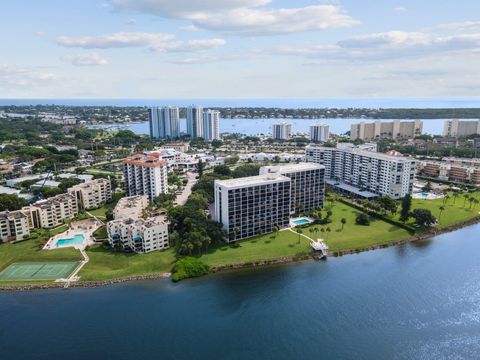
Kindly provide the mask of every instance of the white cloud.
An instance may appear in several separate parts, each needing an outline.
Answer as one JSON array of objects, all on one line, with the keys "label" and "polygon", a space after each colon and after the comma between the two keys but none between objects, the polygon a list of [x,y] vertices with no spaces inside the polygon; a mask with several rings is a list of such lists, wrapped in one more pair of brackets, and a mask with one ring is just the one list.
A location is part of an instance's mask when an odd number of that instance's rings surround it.
[{"label": "white cloud", "polygon": [[407,10],[407,8],[403,6],[398,6],[394,8],[394,11],[399,12],[406,12]]},{"label": "white cloud", "polygon": [[334,28],[350,27],[360,22],[345,14],[341,6],[324,4],[293,8],[271,8],[263,6],[271,2],[270,0],[178,0],[174,1],[168,0],[112,0],[112,4],[119,9],[138,11],[155,15],[190,20],[195,27],[208,30],[217,31],[222,33],[240,35],[269,35],[322,30]]},{"label": "white cloud", "polygon": [[129,19],[126,23],[128,25],[134,25],[138,22],[134,19],[133,18]]},{"label": "white cloud", "polygon": [[448,23],[442,24],[435,26],[435,29],[444,30],[457,30],[462,31],[475,30],[479,30],[480,28],[480,21],[465,21],[463,22],[458,22]]},{"label": "white cloud", "polygon": [[480,51],[480,34],[470,34],[447,36],[441,36],[424,33],[392,31],[393,32],[380,33],[353,37],[336,43],[331,45],[313,45],[305,47],[281,47],[274,50],[274,53],[284,55],[301,56],[317,60],[308,64],[320,63],[328,61],[371,61],[402,58],[409,57],[423,57],[435,55],[446,55],[462,51],[474,53]]},{"label": "white cloud", "polygon": [[202,39],[200,40],[190,40],[186,41],[170,42],[155,46],[151,47],[151,49],[156,51],[163,52],[194,52],[203,51],[219,47],[225,45],[225,40],[221,39]]},{"label": "white cloud", "polygon": [[188,25],[186,26],[182,26],[178,29],[185,31],[190,32],[197,32],[202,30],[200,29],[194,25]]},{"label": "white cloud", "polygon": [[65,56],[62,58],[63,60],[71,63],[72,65],[77,66],[91,66],[104,65],[108,64],[108,61],[98,53],[86,53],[88,54],[76,55],[71,55]]},{"label": "white cloud", "polygon": [[173,39],[175,35],[163,33],[128,32],[120,32],[111,34],[96,36],[61,36],[56,38],[57,44],[67,47],[78,47],[88,49],[99,48],[103,49],[110,48],[141,47],[149,46]]},{"label": "white cloud", "polygon": [[13,87],[32,87],[43,86],[60,79],[56,74],[45,72],[37,71],[33,69],[27,68],[22,68],[6,64],[0,64],[0,87],[6,86],[6,88]]},{"label": "white cloud", "polygon": [[234,54],[229,55],[215,56],[206,56],[190,57],[186,57],[170,61],[171,63],[183,65],[188,65],[203,64],[221,62],[230,61],[234,61],[243,59],[247,56],[238,55]]}]

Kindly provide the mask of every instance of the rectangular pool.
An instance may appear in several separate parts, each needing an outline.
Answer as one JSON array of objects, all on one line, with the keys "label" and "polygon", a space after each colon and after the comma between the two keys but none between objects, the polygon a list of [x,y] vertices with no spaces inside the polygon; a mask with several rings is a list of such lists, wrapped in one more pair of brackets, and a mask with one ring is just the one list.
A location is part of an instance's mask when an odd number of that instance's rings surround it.
[{"label": "rectangular pool", "polygon": [[79,245],[84,243],[84,237],[82,234],[78,234],[76,235],[75,235],[71,238],[59,239],[57,240],[55,245],[57,248],[60,247],[70,246]]},{"label": "rectangular pool", "polygon": [[299,219],[291,221],[296,225],[304,225],[309,223],[311,222],[307,219]]}]

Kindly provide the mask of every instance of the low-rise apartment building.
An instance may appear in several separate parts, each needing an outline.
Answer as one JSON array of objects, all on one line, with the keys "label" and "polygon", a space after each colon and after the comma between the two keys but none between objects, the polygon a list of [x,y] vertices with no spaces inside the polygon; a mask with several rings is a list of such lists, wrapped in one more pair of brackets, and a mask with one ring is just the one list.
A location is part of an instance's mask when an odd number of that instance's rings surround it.
[{"label": "low-rise apartment building", "polygon": [[80,184],[74,186],[68,189],[67,193],[68,193],[76,197],[78,206],[82,209],[88,210],[98,208],[104,204],[112,198],[111,183],[109,179],[102,178],[93,180]]},{"label": "low-rise apartment building", "polygon": [[27,215],[26,215],[21,211],[5,211],[0,213],[0,242],[7,242],[19,240],[23,239],[29,235],[30,231]]},{"label": "low-rise apartment building", "polygon": [[275,174],[283,175],[291,179],[291,189],[290,214],[305,212],[309,212],[315,209],[321,209],[323,206],[325,182],[325,166],[314,163],[300,163],[298,164],[287,164],[276,166],[265,166],[260,168],[260,175]]},{"label": "low-rise apartment building", "polygon": [[214,185],[215,205],[214,219],[223,225],[223,229],[228,233],[227,243],[264,233],[272,232],[275,226],[282,228],[289,226],[291,203],[291,178],[278,174],[272,173],[270,174],[227,180],[216,180]]},{"label": "low-rise apartment building", "polygon": [[146,219],[142,219],[143,214],[148,205],[148,198],[145,194],[144,196],[135,196],[122,198],[117,204],[113,212],[114,220],[107,223],[107,230],[109,242],[112,247],[120,247],[126,251],[132,251],[138,253],[145,253],[153,251],[166,249],[169,247],[168,234],[168,223],[165,216],[161,215],[152,217]]},{"label": "low-rise apartment building", "polygon": [[480,182],[480,159],[451,158],[446,158],[441,161],[429,160],[419,161],[417,167],[418,172],[422,175],[428,177],[451,181],[469,183],[478,185]]},{"label": "low-rise apartment building", "polygon": [[130,218],[137,219],[141,217],[149,202],[147,195],[137,196],[124,197],[119,200],[113,211],[113,218],[116,220],[126,218]]},{"label": "low-rise apartment building", "polygon": [[120,247],[126,251],[132,251],[138,253],[147,253],[152,251],[161,250],[169,248],[168,231],[168,223],[165,216],[157,216],[146,219],[123,218],[118,220],[114,220],[107,223],[107,230],[109,242],[112,247]]},{"label": "low-rise apartment building", "polygon": [[416,169],[416,163],[414,159],[401,156],[394,156],[376,152],[376,146],[369,144],[358,146],[347,144],[339,143],[336,148],[313,145],[306,146],[306,161],[325,165],[325,174],[326,182],[338,190],[366,198],[387,195],[397,200],[412,192]]},{"label": "low-rise apartment building", "polygon": [[78,205],[76,199],[76,197],[70,194],[62,194],[43,200],[37,202],[29,206],[23,208],[22,211],[27,215],[30,228],[50,228],[58,226],[64,223],[64,221],[72,218],[78,215]]}]

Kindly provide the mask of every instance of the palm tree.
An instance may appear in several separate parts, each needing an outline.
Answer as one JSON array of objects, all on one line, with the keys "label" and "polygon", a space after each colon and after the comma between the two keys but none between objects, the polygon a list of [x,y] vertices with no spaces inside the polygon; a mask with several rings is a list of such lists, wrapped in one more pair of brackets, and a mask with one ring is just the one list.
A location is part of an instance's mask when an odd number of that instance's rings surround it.
[{"label": "palm tree", "polygon": [[277,237],[280,229],[278,229],[280,228],[276,225],[273,226],[273,231],[275,235],[275,239]]},{"label": "palm tree", "polygon": [[467,206],[466,205],[466,201],[467,201],[469,197],[468,193],[467,193],[463,195],[464,201],[463,207]]},{"label": "palm tree", "polygon": [[345,225],[347,221],[346,218],[342,218],[341,221],[342,226],[341,230],[343,231]]},{"label": "palm tree", "polygon": [[234,230],[234,238],[235,242],[238,235],[239,231],[240,233],[240,228],[238,227],[234,227],[233,232]]},{"label": "palm tree", "polygon": [[475,209],[475,208],[480,202],[480,200],[476,199],[474,199],[473,202],[475,206],[472,208]]},{"label": "palm tree", "polygon": [[448,194],[445,194],[443,201],[443,203],[445,206],[447,202],[450,197]]},{"label": "palm tree", "polygon": [[459,195],[457,191],[454,191],[452,195],[453,195],[454,201],[454,205],[455,203],[455,202]]},{"label": "palm tree", "polygon": [[471,209],[474,201],[476,199],[472,196],[471,195],[468,199],[468,200],[470,204],[469,209]]},{"label": "palm tree", "polygon": [[300,243],[300,239],[301,235],[303,232],[304,231],[300,228],[297,228],[296,231],[298,235],[298,243]]},{"label": "palm tree", "polygon": [[331,231],[330,227],[327,227],[326,230],[326,231],[328,235]]},{"label": "palm tree", "polygon": [[319,231],[320,230],[316,227],[315,226],[314,231],[316,235],[317,238],[319,236],[317,235]]},{"label": "palm tree", "polygon": [[445,210],[445,206],[440,206],[439,208],[440,212],[438,220],[439,223],[441,218],[441,217],[444,210]]}]

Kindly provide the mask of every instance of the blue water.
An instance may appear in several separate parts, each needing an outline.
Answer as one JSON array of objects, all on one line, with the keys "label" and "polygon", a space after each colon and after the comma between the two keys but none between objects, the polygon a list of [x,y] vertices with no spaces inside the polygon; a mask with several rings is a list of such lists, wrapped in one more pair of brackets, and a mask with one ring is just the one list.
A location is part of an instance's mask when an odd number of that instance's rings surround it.
[{"label": "blue water", "polygon": [[[225,133],[238,133],[250,135],[266,135],[271,134],[272,128],[272,124],[282,120],[276,119],[221,119],[220,124],[220,132]],[[351,124],[361,122],[359,121],[370,122],[376,121],[369,119],[287,119],[286,121],[292,124],[292,130],[294,133],[299,132],[305,133],[309,132],[309,126],[320,122],[330,125],[330,133],[343,134],[350,130]],[[429,119],[423,121],[423,132],[431,134],[442,134],[445,119]],[[149,126],[148,122],[139,122],[126,125],[121,125],[121,128],[129,129],[138,134],[149,134]],[[117,124],[113,126],[111,125],[99,125],[89,126],[92,128],[104,128],[108,129],[117,128]],[[180,131],[186,131],[186,122],[184,118],[180,120]]]},{"label": "blue water", "polygon": [[308,223],[310,222],[306,219],[301,219],[297,220],[293,220],[293,223],[297,225],[303,225]]},{"label": "blue water", "polygon": [[57,289],[33,292],[0,293],[0,358],[9,360],[26,359],[45,360],[60,359],[98,360],[111,359],[249,359],[356,359],[478,359],[480,348],[480,245],[478,239],[480,224],[430,240],[317,262],[307,262],[254,270],[223,273],[175,284],[167,280],[137,282],[93,289]]},{"label": "blue water", "polygon": [[84,236],[82,234],[78,234],[71,238],[60,239],[56,241],[56,247],[72,246],[77,245],[83,244],[84,240]]}]

